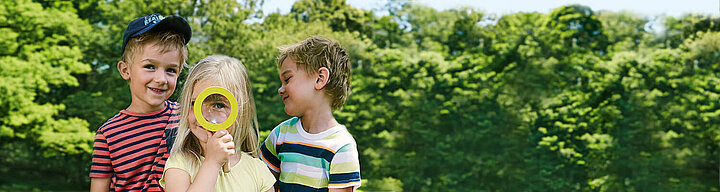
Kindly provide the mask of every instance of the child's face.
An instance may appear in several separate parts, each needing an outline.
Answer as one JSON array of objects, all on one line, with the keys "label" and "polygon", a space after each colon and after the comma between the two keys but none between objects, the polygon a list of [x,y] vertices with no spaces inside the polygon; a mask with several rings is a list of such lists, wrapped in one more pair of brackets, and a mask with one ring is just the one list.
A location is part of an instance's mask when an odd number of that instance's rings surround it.
[{"label": "child's face", "polygon": [[284,61],[280,68],[280,78],[282,85],[278,90],[279,95],[280,95],[285,106],[284,110],[288,115],[293,116],[302,117],[303,114],[308,108],[316,105],[313,98],[317,96],[314,87],[316,78],[306,72],[298,67],[294,59],[288,56]]},{"label": "child's face", "polygon": [[[205,99],[202,109],[204,111],[214,110],[216,112],[220,112],[219,114],[225,118],[219,117],[216,123],[221,123],[226,120],[229,115],[229,107],[232,107],[229,103],[225,97],[219,96],[223,99],[215,99],[220,102],[211,102],[213,95],[211,95]],[[200,125],[197,121],[195,116],[193,112],[189,113],[187,121],[190,129],[193,133],[202,142],[207,142],[208,137],[211,135],[209,131]],[[193,106],[195,102],[204,102],[196,100],[198,95],[204,90],[209,87],[217,86],[222,87],[218,82],[211,80],[199,80],[193,87],[190,105],[191,110],[194,110]],[[203,113],[203,117],[208,121],[212,123],[212,119],[216,119],[214,117],[210,117],[211,114]],[[227,128],[228,132],[231,132],[233,127],[236,125],[234,123]]]},{"label": "child's face", "polygon": [[181,67],[181,54],[176,50],[162,53],[155,41],[145,44],[142,52],[135,55],[132,59],[132,64],[124,63],[121,61],[118,68],[123,78],[129,81],[129,86],[131,91],[132,99],[130,109],[136,110],[136,112],[150,112],[162,109],[164,101],[170,97],[175,89],[177,80]]}]

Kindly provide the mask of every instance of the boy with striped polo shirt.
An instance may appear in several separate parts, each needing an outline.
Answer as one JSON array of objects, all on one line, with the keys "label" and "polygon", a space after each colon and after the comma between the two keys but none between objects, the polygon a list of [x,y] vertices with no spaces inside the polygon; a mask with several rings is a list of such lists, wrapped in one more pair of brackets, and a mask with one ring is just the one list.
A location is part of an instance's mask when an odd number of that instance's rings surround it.
[{"label": "boy with striped polo shirt", "polygon": [[91,180],[91,191],[163,191],[158,182],[161,177],[168,155],[167,151],[168,147],[166,141],[171,141],[179,119],[179,104],[167,100],[174,92],[179,74],[187,58],[187,45],[191,36],[191,29],[187,22],[182,17],[176,16],[165,17],[158,14],[151,14],[136,19],[130,22],[124,33],[121,52],[122,60],[118,62],[117,68],[121,75],[129,84],[131,95],[131,103],[126,109],[121,111],[101,126],[96,133],[90,174]]},{"label": "boy with striped polo shirt", "polygon": [[261,158],[278,179],[277,188],[281,191],[352,191],[360,186],[360,170],[357,147],[354,139],[344,126],[338,123],[332,115],[332,111],[341,108],[350,92],[350,67],[346,51],[336,42],[320,36],[312,36],[298,43],[280,47],[281,54],[278,59],[279,74],[282,85],[278,91],[285,105],[284,109],[287,114],[294,117],[280,124],[273,129],[261,147]]}]

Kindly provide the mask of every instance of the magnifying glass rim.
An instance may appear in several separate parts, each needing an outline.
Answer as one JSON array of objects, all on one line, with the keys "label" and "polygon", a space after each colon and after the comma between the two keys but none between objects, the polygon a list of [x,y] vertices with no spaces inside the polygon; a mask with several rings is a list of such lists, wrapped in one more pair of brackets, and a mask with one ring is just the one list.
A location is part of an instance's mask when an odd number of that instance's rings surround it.
[{"label": "magnifying glass rim", "polygon": [[[234,122],[238,115],[238,108],[237,101],[232,93],[226,89],[221,87],[216,86],[212,86],[205,89],[198,95],[194,104],[194,111],[195,117],[199,124],[208,130],[214,132],[223,129],[228,128]],[[229,100],[231,109],[229,117],[223,122],[219,124],[213,124],[207,121],[202,114],[202,104],[205,98],[213,94],[219,94],[223,96]]]}]

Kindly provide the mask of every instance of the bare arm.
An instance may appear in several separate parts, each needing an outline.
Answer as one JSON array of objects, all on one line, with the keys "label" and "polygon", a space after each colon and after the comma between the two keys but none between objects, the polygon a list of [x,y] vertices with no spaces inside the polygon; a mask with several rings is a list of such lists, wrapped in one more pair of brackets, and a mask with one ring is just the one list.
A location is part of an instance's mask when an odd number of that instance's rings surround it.
[{"label": "bare arm", "polygon": [[171,168],[167,170],[165,174],[166,180],[166,191],[171,192],[199,191],[213,191],[217,181],[218,173],[221,167],[222,166],[215,163],[205,161],[200,167],[197,175],[192,183],[190,181],[190,175],[186,172],[180,169],[175,168]]},{"label": "bare arm", "polygon": [[186,172],[180,169],[175,168],[171,168],[166,170],[164,174],[165,184],[165,190],[169,192],[180,191],[187,191],[190,185],[190,175]]},{"label": "bare arm", "polygon": [[93,177],[92,179],[91,177],[91,182],[90,191],[93,192],[108,192],[110,187],[111,182],[111,178],[109,177],[99,178]]},{"label": "bare arm", "polygon": [[340,188],[330,188],[329,187],[328,192],[351,192],[353,191],[353,187],[351,186],[352,187]]}]

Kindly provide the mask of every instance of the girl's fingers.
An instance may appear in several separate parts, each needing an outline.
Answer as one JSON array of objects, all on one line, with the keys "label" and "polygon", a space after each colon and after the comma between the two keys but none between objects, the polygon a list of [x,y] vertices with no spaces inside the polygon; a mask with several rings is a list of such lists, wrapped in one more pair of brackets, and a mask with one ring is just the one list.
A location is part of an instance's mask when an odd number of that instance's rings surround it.
[{"label": "girl's fingers", "polygon": [[235,154],[235,150],[233,149],[227,148],[229,149],[225,149],[227,150],[225,151],[227,155],[234,155]]},{"label": "girl's fingers", "polygon": [[229,134],[225,134],[227,135],[222,136],[219,140],[224,143],[231,142],[233,139],[231,135]]},{"label": "girl's fingers", "polygon": [[234,150],[235,146],[235,143],[233,141],[229,141],[231,142],[228,142],[226,146],[228,150],[229,149]]},{"label": "girl's fingers", "polygon": [[228,134],[227,130],[223,129],[221,129],[219,130],[213,134],[213,137],[220,138]]}]

